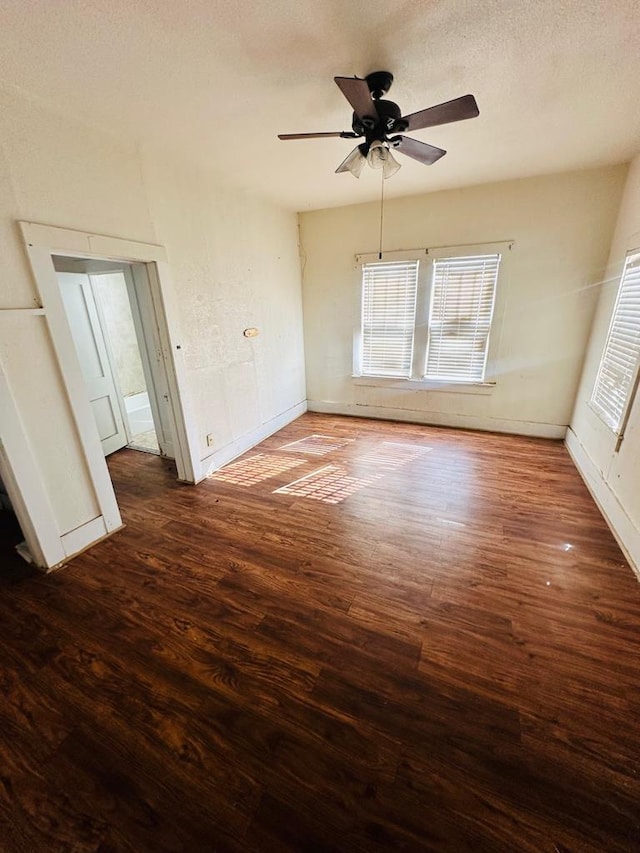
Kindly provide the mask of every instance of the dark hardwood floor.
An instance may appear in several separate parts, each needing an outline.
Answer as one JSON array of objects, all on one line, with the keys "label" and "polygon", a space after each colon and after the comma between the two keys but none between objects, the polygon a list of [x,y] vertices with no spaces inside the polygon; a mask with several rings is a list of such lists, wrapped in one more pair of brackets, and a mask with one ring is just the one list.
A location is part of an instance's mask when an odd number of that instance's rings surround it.
[{"label": "dark hardwood floor", "polygon": [[[127,527],[50,576],[3,574],[0,584],[0,851],[19,851],[502,851],[640,851],[640,587],[562,446],[556,442],[308,414],[196,489],[176,483],[171,462],[126,449],[108,460]],[[283,450],[282,445],[315,434],[326,436],[303,445]]]}]

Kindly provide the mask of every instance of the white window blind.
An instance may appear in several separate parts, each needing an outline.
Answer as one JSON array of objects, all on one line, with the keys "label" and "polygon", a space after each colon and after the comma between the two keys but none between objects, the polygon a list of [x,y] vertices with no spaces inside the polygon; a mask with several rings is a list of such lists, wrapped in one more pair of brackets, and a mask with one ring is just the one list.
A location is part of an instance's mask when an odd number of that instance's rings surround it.
[{"label": "white window blind", "polygon": [[632,390],[638,359],[640,355],[640,253],[628,257],[624,268],[608,335],[591,400],[592,404],[605,422],[616,432],[620,430],[627,401]]},{"label": "white window blind", "polygon": [[494,308],[496,285],[501,255],[496,254],[436,259],[433,264],[433,275],[425,374],[427,378],[458,381],[484,381],[489,335]]},{"label": "white window blind", "polygon": [[402,377],[409,377],[411,373],[416,306],[417,283],[419,261],[383,262],[363,265],[362,294],[362,356],[361,371],[363,375]]}]

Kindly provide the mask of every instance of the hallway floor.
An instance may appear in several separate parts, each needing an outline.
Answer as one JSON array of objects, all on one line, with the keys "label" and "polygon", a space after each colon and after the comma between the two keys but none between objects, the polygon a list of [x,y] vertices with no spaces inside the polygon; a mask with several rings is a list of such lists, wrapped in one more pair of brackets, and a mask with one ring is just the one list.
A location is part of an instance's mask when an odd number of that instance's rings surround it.
[{"label": "hallway floor", "polygon": [[307,414],[195,488],[177,483],[170,461],[124,449],[108,459],[126,527],[55,573],[0,581],[0,851],[41,851],[270,851],[627,851],[640,849],[640,587],[561,443],[542,440]]},{"label": "hallway floor", "polygon": [[140,450],[144,452],[150,452],[155,454],[159,454],[160,450],[155,429],[152,429],[145,432],[137,434],[131,437],[128,447],[134,450]]}]

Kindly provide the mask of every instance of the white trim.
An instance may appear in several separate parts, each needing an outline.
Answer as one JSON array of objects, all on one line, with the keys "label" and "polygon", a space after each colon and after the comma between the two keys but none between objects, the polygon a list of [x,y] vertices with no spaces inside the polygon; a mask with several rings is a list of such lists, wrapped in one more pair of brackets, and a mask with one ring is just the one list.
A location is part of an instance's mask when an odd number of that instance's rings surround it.
[{"label": "white trim", "polygon": [[63,383],[67,392],[73,416],[97,501],[108,530],[120,527],[122,523],[115,495],[87,393],[54,265],[50,247],[31,243],[28,248],[29,258],[44,309],[52,342],[57,358]]},{"label": "white trim", "polygon": [[168,263],[164,261],[158,261],[148,268],[152,300],[157,314],[165,317],[165,324],[160,324],[158,329],[164,360],[167,367],[167,380],[169,388],[169,400],[173,415],[172,422],[172,438],[178,477],[182,482],[195,483],[199,481],[200,464],[198,430],[196,420],[186,395],[188,384],[178,320],[179,315]]},{"label": "white trim", "polygon": [[82,551],[98,540],[102,538],[112,531],[108,531],[102,516],[98,516],[61,536],[60,538],[67,559]]},{"label": "white trim", "polygon": [[158,262],[167,260],[166,250],[162,246],[131,241],[115,237],[94,234],[24,221],[20,221],[19,225],[28,248],[39,246],[46,246],[52,254],[62,254],[67,257],[92,258],[99,260],[109,260],[135,262]]},{"label": "white trim", "polygon": [[623,506],[579,440],[573,430],[569,427],[564,441],[568,451],[576,467],[612,532],[631,567],[640,581],[640,531],[626,512]]},{"label": "white trim", "polygon": [[588,399],[586,403],[587,406],[604,426],[609,430],[614,437],[618,438],[618,432],[604,419],[603,415],[602,410],[595,406],[592,400]]},{"label": "white trim", "polygon": [[[82,423],[81,438],[91,471],[95,470],[97,500],[104,496],[107,525],[110,530],[119,527],[121,522],[113,491],[101,448],[99,458],[96,452],[96,433],[94,421],[83,390],[83,382],[51,258],[51,254],[62,254],[67,257],[91,258],[145,265],[158,328],[169,388],[169,397],[174,423],[172,427],[175,458],[179,480],[195,484],[200,470],[196,421],[186,397],[187,383],[182,351],[177,308],[165,249],[160,246],[26,222],[19,222],[23,234],[63,375],[68,374],[73,390],[67,387],[70,397],[78,407]],[[53,303],[53,319],[45,297]],[[63,354],[58,353],[58,340]]]},{"label": "white trim", "polygon": [[630,385],[629,392],[623,410],[619,426],[615,452],[619,452],[622,443],[624,439],[626,430],[640,385],[640,355],[636,361],[633,378]]},{"label": "white trim", "polygon": [[302,401],[289,409],[239,438],[219,450],[204,458],[201,463],[201,471],[200,480],[204,479],[215,471],[272,435],[299,417],[307,411],[307,401]]},{"label": "white trim", "polygon": [[388,388],[401,391],[409,391],[424,390],[448,393],[481,394],[491,394],[496,386],[496,382],[451,382],[428,379],[405,379],[389,377],[379,377],[366,375],[352,376],[353,384],[359,386]]},{"label": "white trim", "polygon": [[34,562],[40,568],[53,567],[64,559],[65,553],[60,541],[59,527],[26,433],[5,374],[0,363],[0,473]]},{"label": "white trim", "polygon": [[499,419],[458,414],[444,414],[419,410],[401,409],[378,406],[307,400],[308,411],[329,414],[335,414],[437,426],[512,434],[559,440],[564,438],[567,430],[567,425],[563,425],[505,419]]},{"label": "white trim", "polygon": [[[154,321],[157,311],[165,310],[154,300],[152,291],[157,278],[155,268],[151,277],[148,267],[138,264],[125,267],[122,270],[126,284],[142,365],[156,437],[161,453],[175,460],[176,452],[174,447],[176,430],[172,420],[175,414],[168,408],[169,393],[166,360],[160,340],[158,324]],[[179,479],[183,470],[181,457]]]},{"label": "white trim", "polygon": [[[176,435],[174,444],[179,480],[194,483],[200,472],[196,422],[185,400],[186,379],[177,320],[177,314],[165,249],[160,246],[26,222],[19,222],[42,307],[36,311],[44,313],[62,378],[101,515],[88,524],[63,536],[57,527],[48,530],[49,537],[57,539],[57,548],[42,549],[44,562],[49,567],[122,526],[122,521],[85,387],[53,261],[53,255],[104,261],[120,261],[145,266],[155,312],[154,323],[158,326],[169,388],[169,396]],[[40,527],[48,524],[46,509],[31,494],[24,491],[27,467],[24,457],[7,447],[7,452],[24,500],[25,513],[41,539]],[[36,468],[38,485],[45,490]]]},{"label": "white trim", "polygon": [[45,312],[43,308],[0,308],[0,318],[5,317],[28,316],[44,316]]}]

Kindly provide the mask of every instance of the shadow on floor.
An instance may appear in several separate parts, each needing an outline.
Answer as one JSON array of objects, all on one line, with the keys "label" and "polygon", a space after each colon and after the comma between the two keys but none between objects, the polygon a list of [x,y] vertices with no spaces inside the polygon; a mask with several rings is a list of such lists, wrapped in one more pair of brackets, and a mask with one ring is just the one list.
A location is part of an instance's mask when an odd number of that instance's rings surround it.
[{"label": "shadow on floor", "polygon": [[8,510],[0,510],[0,588],[30,578],[40,573],[35,567],[27,563],[15,550],[15,546],[23,540],[22,532],[14,513]]}]

